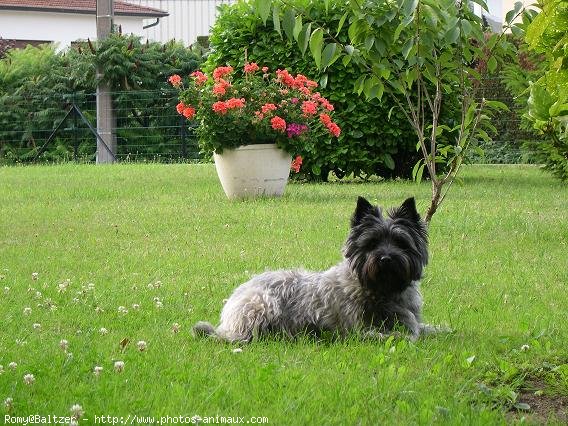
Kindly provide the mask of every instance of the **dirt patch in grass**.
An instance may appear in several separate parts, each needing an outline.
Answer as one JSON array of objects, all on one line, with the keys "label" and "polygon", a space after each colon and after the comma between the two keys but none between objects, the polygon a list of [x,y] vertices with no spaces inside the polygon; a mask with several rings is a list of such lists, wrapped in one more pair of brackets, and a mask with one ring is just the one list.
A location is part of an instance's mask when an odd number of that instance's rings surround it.
[{"label": "dirt patch in grass", "polygon": [[[545,393],[542,390],[546,388],[546,383],[539,380],[532,380],[525,383],[519,392],[517,403],[509,413],[511,419],[517,419],[522,417],[540,424],[543,424],[550,420],[554,420],[562,424],[568,424],[568,396]],[[528,404],[529,410],[523,410],[524,404]]]}]

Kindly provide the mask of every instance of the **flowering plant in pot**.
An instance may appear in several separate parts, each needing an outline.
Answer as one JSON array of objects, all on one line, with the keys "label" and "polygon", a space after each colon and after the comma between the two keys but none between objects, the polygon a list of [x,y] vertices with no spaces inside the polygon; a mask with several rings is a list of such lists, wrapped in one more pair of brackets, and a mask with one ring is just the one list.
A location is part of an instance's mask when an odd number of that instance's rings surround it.
[{"label": "flowering plant in pot", "polygon": [[215,161],[228,150],[234,150],[244,146],[253,145],[263,146],[267,144],[274,145],[286,153],[284,157],[295,159],[291,163],[292,170],[298,172],[305,152],[303,148],[307,138],[325,141],[332,137],[338,137],[342,129],[332,120],[334,106],[316,90],[317,83],[300,74],[294,76],[286,70],[277,70],[271,74],[269,69],[253,62],[247,63],[239,74],[230,66],[218,66],[209,77],[201,71],[194,72],[185,81],[178,75],[171,76],[168,81],[180,91],[177,112],[188,119],[197,121],[198,125],[196,129],[202,151],[206,154],[214,154]]}]

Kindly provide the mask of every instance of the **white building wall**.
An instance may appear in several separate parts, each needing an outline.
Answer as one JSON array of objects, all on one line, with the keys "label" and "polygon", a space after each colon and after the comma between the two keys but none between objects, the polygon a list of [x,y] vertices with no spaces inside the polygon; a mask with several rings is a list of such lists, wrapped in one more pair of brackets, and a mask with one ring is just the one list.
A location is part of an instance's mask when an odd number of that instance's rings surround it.
[{"label": "white building wall", "polygon": [[[0,37],[4,39],[53,41],[59,44],[59,48],[65,48],[78,39],[84,40],[89,39],[96,40],[96,15],[59,13],[8,11],[2,10],[0,14]],[[123,34],[133,33],[139,35],[143,35],[143,19],[135,17],[115,16],[114,24],[121,26]]]},{"label": "white building wall", "polygon": [[[160,9],[168,12],[169,16],[164,18],[160,18],[160,25],[145,30],[145,36],[152,41],[158,41],[163,43],[174,39],[182,42],[186,45],[190,45],[196,41],[198,36],[208,36],[211,25],[215,22],[218,6],[222,4],[231,4],[235,0],[128,0],[130,3]],[[148,19],[143,21],[145,25],[155,22],[155,19]]]}]

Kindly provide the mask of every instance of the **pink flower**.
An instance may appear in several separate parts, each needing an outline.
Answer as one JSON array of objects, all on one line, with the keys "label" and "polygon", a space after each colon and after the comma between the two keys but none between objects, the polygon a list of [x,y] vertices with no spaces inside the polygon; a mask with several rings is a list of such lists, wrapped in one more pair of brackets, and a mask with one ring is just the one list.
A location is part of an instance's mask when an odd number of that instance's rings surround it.
[{"label": "pink flower", "polygon": [[298,173],[300,170],[303,160],[301,156],[296,156],[296,158],[292,161],[291,165],[291,169],[296,173]]},{"label": "pink flower", "polygon": [[185,107],[185,105],[181,102],[176,105],[176,109],[178,113],[179,114],[181,115],[182,114]]},{"label": "pink flower", "polygon": [[180,76],[176,74],[173,75],[168,78],[168,81],[171,85],[175,87],[179,87],[181,83],[182,80]]},{"label": "pink flower", "polygon": [[263,68],[262,66],[262,71],[263,73],[267,73],[269,70],[269,68],[265,66]]},{"label": "pink flower", "polygon": [[284,132],[286,129],[286,124],[285,120],[278,116],[276,116],[271,119],[271,125],[273,129],[279,131]]}]

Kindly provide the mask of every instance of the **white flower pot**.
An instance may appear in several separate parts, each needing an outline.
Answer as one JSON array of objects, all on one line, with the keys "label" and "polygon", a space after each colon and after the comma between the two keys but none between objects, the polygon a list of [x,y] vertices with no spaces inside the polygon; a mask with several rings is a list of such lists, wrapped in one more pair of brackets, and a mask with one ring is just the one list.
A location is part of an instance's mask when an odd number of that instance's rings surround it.
[{"label": "white flower pot", "polygon": [[291,156],[273,144],[257,144],[255,145],[247,145],[234,149],[225,149],[222,154],[214,154],[214,159],[218,175],[225,193],[229,199],[246,198],[262,196],[282,196],[290,174]]}]

